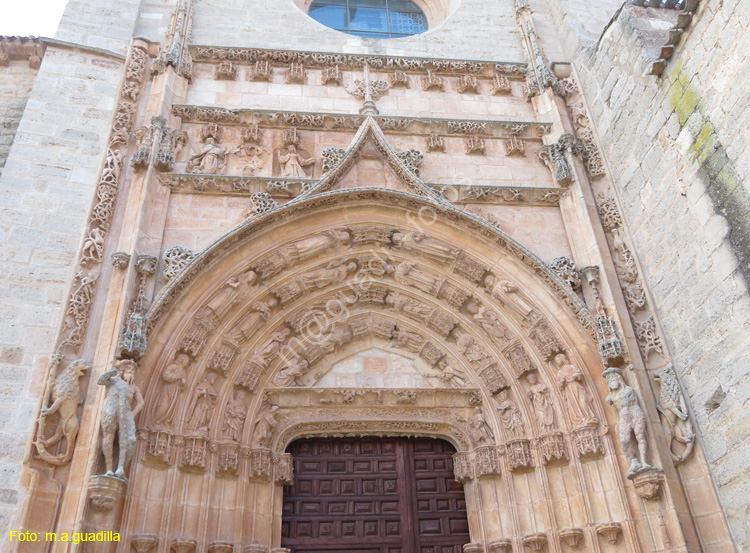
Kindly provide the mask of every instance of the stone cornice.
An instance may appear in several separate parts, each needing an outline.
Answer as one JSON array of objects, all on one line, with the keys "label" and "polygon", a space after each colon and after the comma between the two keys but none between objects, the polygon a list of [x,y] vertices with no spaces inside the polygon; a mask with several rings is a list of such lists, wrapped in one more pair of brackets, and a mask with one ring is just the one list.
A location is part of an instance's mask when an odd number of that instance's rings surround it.
[{"label": "stone cornice", "polygon": [[406,57],[360,54],[345,54],[321,52],[278,50],[251,48],[190,45],[190,51],[195,62],[217,62],[227,61],[239,63],[254,63],[260,61],[267,61],[274,66],[287,66],[291,63],[302,63],[311,68],[323,68],[337,66],[341,69],[361,69],[366,64],[376,70],[387,70],[425,73],[429,70],[437,73],[458,74],[492,75],[496,72],[524,78],[527,64],[522,62],[498,62],[475,60]]},{"label": "stone cornice", "polygon": [[[170,173],[161,175],[161,183],[171,189],[172,193],[214,195],[249,196],[258,193],[268,193],[271,197],[280,199],[296,197],[304,190],[317,183],[320,179],[294,179],[279,177],[259,177],[189,174],[185,173]],[[447,200],[453,203],[481,203],[490,205],[499,204],[558,206],[562,191],[558,188],[454,184],[424,183],[439,193]]]},{"label": "stone cornice", "polygon": [[38,39],[42,47],[44,53],[49,46],[71,49],[78,51],[95,54],[124,62],[126,60],[126,56],[116,52],[109,50],[55,39],[47,38]]},{"label": "stone cornice", "polygon": [[[364,121],[366,116],[357,114],[246,109],[230,109],[218,107],[189,105],[174,105],[171,112],[185,122],[207,122],[225,124],[255,124],[267,128],[283,128],[294,127],[308,129],[336,131],[358,129]],[[474,135],[485,137],[531,139],[538,140],[552,129],[552,123],[527,121],[462,119],[411,117],[376,115],[374,118],[384,132],[408,132],[414,134],[440,133],[459,136]]]}]

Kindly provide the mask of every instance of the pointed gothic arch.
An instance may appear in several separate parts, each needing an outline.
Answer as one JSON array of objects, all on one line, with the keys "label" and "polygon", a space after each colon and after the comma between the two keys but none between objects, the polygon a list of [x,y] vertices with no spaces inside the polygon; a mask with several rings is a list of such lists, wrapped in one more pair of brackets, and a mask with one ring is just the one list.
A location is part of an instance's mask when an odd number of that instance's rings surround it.
[{"label": "pointed gothic arch", "polygon": [[[282,485],[291,481],[291,460],[285,446],[301,437],[372,435],[427,436],[444,438],[456,446],[456,477],[466,485],[472,541],[489,544],[563,538],[563,529],[596,542],[601,524],[624,531],[629,550],[639,548],[617,464],[617,446],[607,433],[611,415],[601,406],[605,393],[591,316],[574,293],[533,254],[496,229],[432,196],[389,190],[363,188],[333,191],[300,199],[241,224],[198,255],[160,294],[148,315],[149,347],[140,364],[138,383],[146,399],[121,527],[135,536],[150,534],[206,542],[258,543],[279,547]],[[433,385],[420,387],[344,385],[321,387],[316,384],[334,366],[371,348],[405,359]],[[562,515],[551,511],[528,517],[536,502],[574,501],[573,494],[555,499],[544,472],[563,471],[583,496],[586,509]],[[568,379],[591,404],[588,421],[559,386],[562,378],[552,359],[562,353],[575,373]],[[227,494],[235,494],[231,508],[205,509]],[[156,480],[168,482],[158,497],[150,488]],[[611,485],[612,500],[605,505],[597,498]],[[491,489],[497,501],[477,500]]]}]

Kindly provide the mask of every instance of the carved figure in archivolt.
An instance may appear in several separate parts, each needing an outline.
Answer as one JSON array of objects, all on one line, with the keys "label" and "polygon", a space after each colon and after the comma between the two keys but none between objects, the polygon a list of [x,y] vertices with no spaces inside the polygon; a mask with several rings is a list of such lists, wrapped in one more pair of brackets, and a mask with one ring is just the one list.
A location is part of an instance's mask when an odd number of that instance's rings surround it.
[{"label": "carved figure in archivolt", "polygon": [[277,157],[281,167],[281,177],[308,178],[304,168],[312,165],[316,162],[314,158],[305,158],[300,155],[293,144],[287,146],[287,153],[277,152]]},{"label": "carved figure in archivolt", "polygon": [[201,151],[190,157],[187,163],[187,172],[199,174],[223,174],[226,168],[226,163],[229,149],[216,145],[213,137],[207,137],[206,144]]},{"label": "carved figure in archivolt", "polygon": [[198,384],[195,390],[192,405],[192,411],[188,420],[187,427],[189,431],[198,432],[205,432],[208,430],[211,414],[217,402],[217,392],[213,386],[217,377],[216,373],[211,372]]},{"label": "carved figure in archivolt", "polygon": [[89,235],[83,243],[81,257],[81,265],[86,266],[93,264],[97,264],[101,262],[104,248],[104,243],[106,235],[102,228],[96,227],[91,230]]},{"label": "carved figure in archivolt", "polygon": [[339,230],[326,230],[319,234],[293,243],[285,248],[286,257],[294,264],[299,263],[327,251],[336,249],[341,246],[348,244],[351,238],[348,232]]},{"label": "carved figure in archivolt", "polygon": [[473,441],[478,444],[484,445],[489,444],[494,444],[494,434],[490,426],[487,421],[484,411],[482,407],[476,407],[473,417],[465,418],[458,416],[458,420],[467,424]]},{"label": "carved figure in archivolt", "polygon": [[455,388],[460,388],[468,385],[468,379],[465,373],[449,364],[444,358],[438,364],[439,373],[437,377],[439,380]]},{"label": "carved figure in archivolt", "polygon": [[391,292],[388,295],[385,299],[385,303],[400,312],[403,312],[418,320],[425,320],[435,309],[418,301],[402,294]]},{"label": "carved figure in archivolt", "polygon": [[[654,372],[654,377],[660,389],[657,405],[658,410],[662,416],[662,420],[665,422],[670,435],[670,452],[675,465],[684,462],[692,452],[695,440],[695,434],[687,411],[685,399],[680,388],[672,364],[665,368]],[[684,445],[684,450],[678,454],[674,452],[672,444],[676,441]]]},{"label": "carved figure in archivolt", "polygon": [[[101,376],[97,384],[107,387],[107,394],[102,406],[101,420],[102,438],[102,449],[105,459],[106,475],[124,478],[124,472],[135,451],[136,439],[135,417],[142,409],[144,402],[140,391],[134,383],[135,372],[137,368],[135,361],[127,359],[115,362],[115,367]],[[114,467],[114,438],[117,433],[118,439],[118,463],[116,471]]]},{"label": "carved figure in archivolt", "polygon": [[251,313],[244,318],[239,324],[229,331],[228,336],[236,342],[249,339],[260,326],[268,320],[271,310],[278,305],[278,301],[274,297],[270,299],[253,303],[251,307]]},{"label": "carved figure in archivolt", "polygon": [[530,400],[536,416],[541,432],[544,433],[553,432],[556,428],[555,414],[549,389],[545,384],[539,382],[537,374],[534,372],[526,374],[526,379],[529,386],[527,394]]},{"label": "carved figure in archivolt", "polygon": [[457,337],[457,348],[469,361],[480,364],[485,365],[489,362],[490,355],[477,343],[473,337],[467,334],[463,334]]},{"label": "carved figure in archivolt", "polygon": [[178,407],[180,394],[185,385],[187,376],[186,370],[190,362],[190,358],[187,354],[181,353],[176,355],[173,361],[163,371],[161,375],[162,384],[151,412],[151,426],[153,430],[170,430]]},{"label": "carved figure in archivolt", "polygon": [[[80,400],[79,380],[90,367],[89,363],[82,358],[73,362],[65,369],[58,374],[52,386],[51,394],[52,404],[48,407],[41,409],[36,445],[39,454],[42,459],[54,465],[61,465],[70,461],[79,428],[79,423],[77,410]],[[45,438],[45,428],[47,419],[56,413],[60,416],[52,436]],[[65,452],[59,455],[52,455],[47,450],[65,438],[66,446]]]},{"label": "carved figure in archivolt", "polygon": [[247,407],[245,400],[247,394],[244,390],[240,389],[234,392],[234,397],[228,401],[225,410],[222,425],[222,432],[223,436],[235,441],[239,441],[247,414]]},{"label": "carved figure in archivolt", "polygon": [[[608,385],[610,392],[606,399],[609,404],[614,406],[618,418],[619,436],[625,454],[630,460],[630,466],[628,476],[633,476],[639,472],[650,467],[647,461],[648,445],[645,413],[641,407],[635,390],[625,383],[621,370],[615,367],[609,367],[603,373]],[[637,447],[633,447],[634,439]]]},{"label": "carved figure in archivolt", "polygon": [[[203,317],[218,320],[240,300],[238,291],[242,283],[240,277],[233,277],[226,281],[222,289],[213,296],[203,308],[202,313]],[[243,276],[248,286],[252,286],[257,282],[258,278],[256,272],[249,271]]]},{"label": "carved figure in archivolt", "polygon": [[554,358],[554,364],[557,368],[556,379],[558,386],[563,393],[570,417],[574,425],[579,426],[598,423],[598,419],[592,408],[593,400],[584,385],[582,370],[571,362],[565,353],[559,353]]},{"label": "carved figure in archivolt", "polygon": [[284,343],[291,333],[291,331],[287,328],[282,328],[281,330],[274,332],[266,343],[254,353],[250,360],[252,362],[263,367],[268,367],[270,361],[276,357]]},{"label": "carved figure in archivolt", "polygon": [[471,301],[466,307],[467,312],[473,317],[474,321],[478,323],[489,336],[498,342],[498,345],[505,345],[511,338],[511,337],[504,325],[500,321],[496,314],[492,310]]},{"label": "carved figure in archivolt", "polygon": [[278,414],[279,406],[272,404],[268,406],[259,414],[257,422],[253,432],[252,443],[252,448],[262,448],[266,449],[270,448],[273,437],[273,432],[278,423]]},{"label": "carved figure in archivolt", "polygon": [[541,317],[537,310],[532,305],[532,303],[523,292],[521,292],[515,284],[507,280],[500,280],[494,275],[488,275],[484,281],[485,287],[489,293],[499,301],[502,305],[506,306],[516,313],[520,320],[528,325],[532,325],[539,321]]},{"label": "carved figure in archivolt", "polygon": [[333,353],[339,350],[341,346],[354,340],[354,337],[352,329],[350,325],[346,323],[336,323],[328,334],[323,337],[319,344],[322,350],[327,354]]},{"label": "carved figure in archivolt", "polygon": [[503,389],[495,396],[499,404],[497,408],[503,426],[507,434],[510,439],[518,439],[524,437],[524,433],[523,420],[520,412],[515,402],[509,398],[507,389]]},{"label": "carved figure in archivolt", "polygon": [[410,350],[418,352],[424,342],[424,338],[419,334],[401,329],[395,328],[392,333],[392,345],[395,347]]},{"label": "carved figure in archivolt", "polygon": [[424,233],[416,231],[410,232],[395,232],[392,238],[393,244],[405,251],[421,254],[425,256],[440,262],[446,262],[454,260],[459,254],[460,250],[452,247],[444,242],[432,238],[426,237]]},{"label": "carved figure in archivolt", "polygon": [[436,294],[439,288],[440,281],[417,268],[416,264],[407,261],[401,263],[396,267],[394,277],[396,281],[402,284],[416,288],[430,294]]},{"label": "carved figure in archivolt", "polygon": [[276,376],[273,381],[274,385],[280,387],[301,386],[300,378],[306,374],[310,367],[308,361],[298,356],[290,360],[287,364]]},{"label": "carved figure in archivolt", "polygon": [[323,268],[314,270],[299,276],[302,281],[308,290],[324,288],[332,284],[339,283],[345,280],[350,272],[354,272],[357,268],[357,264],[353,262],[347,263],[343,260],[330,263]]}]

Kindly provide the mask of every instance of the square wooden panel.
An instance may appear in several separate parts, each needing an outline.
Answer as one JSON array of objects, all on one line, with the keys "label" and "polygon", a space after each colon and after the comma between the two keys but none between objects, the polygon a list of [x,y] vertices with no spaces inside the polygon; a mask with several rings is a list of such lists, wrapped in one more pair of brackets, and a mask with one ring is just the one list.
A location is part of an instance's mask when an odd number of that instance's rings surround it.
[{"label": "square wooden panel", "polygon": [[[462,545],[469,542],[468,525],[465,516],[465,501],[461,484],[454,482],[451,459],[454,449],[448,444],[439,440],[406,438],[370,438],[338,440],[329,438],[321,440],[303,440],[304,446],[296,447],[294,442],[289,451],[295,459],[294,485],[284,490],[282,546],[299,553],[462,553]],[[400,473],[403,469],[411,477],[405,478]]]}]

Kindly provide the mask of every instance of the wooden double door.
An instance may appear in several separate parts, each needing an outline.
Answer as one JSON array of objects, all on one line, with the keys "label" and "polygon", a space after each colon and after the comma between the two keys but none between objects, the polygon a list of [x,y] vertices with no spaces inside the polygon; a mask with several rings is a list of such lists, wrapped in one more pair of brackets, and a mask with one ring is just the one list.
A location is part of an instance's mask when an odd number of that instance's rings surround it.
[{"label": "wooden double door", "polygon": [[354,439],[306,439],[293,442],[288,449],[294,459],[294,482],[284,492],[282,527],[282,545],[297,553],[460,553],[463,545],[470,542],[463,485],[454,481],[452,456],[456,450],[446,441],[423,438],[358,438]]}]

